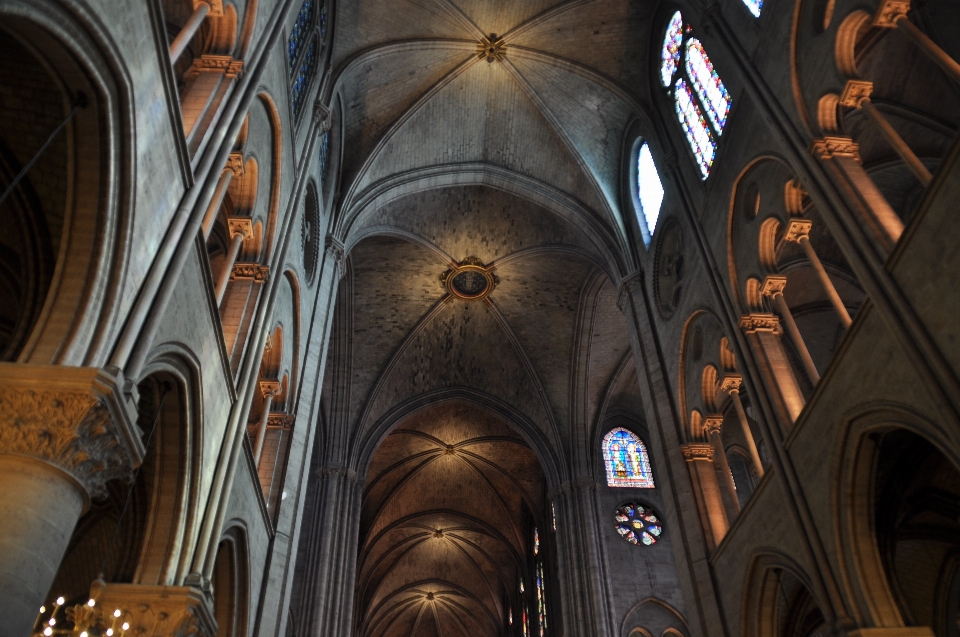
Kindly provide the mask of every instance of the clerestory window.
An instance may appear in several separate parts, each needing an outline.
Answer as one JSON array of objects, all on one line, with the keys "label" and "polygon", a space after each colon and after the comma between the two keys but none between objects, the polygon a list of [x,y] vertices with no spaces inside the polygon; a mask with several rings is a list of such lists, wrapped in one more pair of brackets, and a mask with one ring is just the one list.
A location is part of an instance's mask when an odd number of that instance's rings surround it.
[{"label": "clerestory window", "polygon": [[295,119],[299,118],[310,85],[315,75],[324,44],[326,32],[326,3],[321,0],[304,0],[289,36],[287,48],[288,68],[291,80],[291,103]]},{"label": "clerestory window", "polygon": [[646,447],[639,437],[622,427],[618,427],[607,433],[603,440],[602,448],[605,464],[608,487],[655,488],[652,472]]}]

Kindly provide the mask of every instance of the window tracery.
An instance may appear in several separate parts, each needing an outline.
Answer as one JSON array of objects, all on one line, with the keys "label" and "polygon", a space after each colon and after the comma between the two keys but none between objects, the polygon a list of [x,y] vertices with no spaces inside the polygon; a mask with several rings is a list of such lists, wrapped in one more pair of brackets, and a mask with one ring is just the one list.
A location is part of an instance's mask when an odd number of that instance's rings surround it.
[{"label": "window tracery", "polygon": [[608,487],[655,488],[648,456],[645,446],[638,436],[623,428],[619,427],[607,433],[603,440],[603,454],[605,463]]},{"label": "window tracery", "polygon": [[538,619],[539,637],[545,637],[547,625],[545,597],[543,579],[544,581],[543,566],[538,560],[536,568],[536,587],[537,601]]},{"label": "window tracery", "polygon": [[662,537],[662,526],[659,520],[652,510],[639,504],[629,503],[619,507],[615,513],[615,527],[620,536],[630,543],[636,545],[642,544],[648,546],[655,544]]},{"label": "window tracery", "polygon": [[295,119],[299,118],[308,89],[316,72],[326,33],[326,3],[321,0],[304,0],[288,39],[287,50],[288,67],[291,80],[291,103]]},{"label": "window tracery", "polygon": [[[680,12],[675,12],[666,29],[661,55],[660,75],[662,83],[672,93],[676,115],[685,135],[688,144],[696,159],[704,180],[709,176],[717,151],[717,140],[723,133],[732,104],[732,99],[700,41],[692,36],[692,27],[684,26]],[[679,64],[682,56],[684,65]]]}]

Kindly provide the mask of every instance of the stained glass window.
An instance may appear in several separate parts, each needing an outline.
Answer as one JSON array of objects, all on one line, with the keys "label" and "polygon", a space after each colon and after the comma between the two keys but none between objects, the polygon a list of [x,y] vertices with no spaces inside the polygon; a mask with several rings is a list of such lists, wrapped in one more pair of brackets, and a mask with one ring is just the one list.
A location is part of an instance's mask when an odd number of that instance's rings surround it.
[{"label": "stained glass window", "polygon": [[303,101],[306,94],[306,90],[315,71],[317,60],[317,39],[311,41],[300,65],[300,70],[294,83],[291,91],[291,95],[294,113],[295,118],[299,116],[303,105]]},{"label": "stained glass window", "polygon": [[672,17],[666,31],[663,43],[661,58],[661,79],[664,86],[670,86],[672,78],[678,67],[681,51],[681,44],[683,36],[683,27],[681,14],[678,10]]},{"label": "stained glass window", "polygon": [[635,503],[630,503],[619,507],[615,513],[615,527],[618,533],[627,541],[635,545],[643,544],[648,546],[657,542],[662,537],[662,526],[656,515],[648,508]]},{"label": "stained glass window", "polygon": [[323,183],[326,176],[329,157],[329,131],[325,131],[321,136],[319,140],[319,149],[318,153],[319,173],[321,183]]},{"label": "stained glass window", "polygon": [[534,548],[533,546],[534,555],[539,555],[540,542],[538,530],[535,527],[534,532]]},{"label": "stained glass window", "polygon": [[664,190],[650,150],[648,145],[645,141],[639,149],[637,161],[637,175],[638,197],[640,208],[637,213],[639,223],[645,223],[652,237],[664,196]]},{"label": "stained glass window", "polygon": [[539,636],[544,637],[546,633],[546,626],[547,622],[546,615],[546,609],[544,589],[544,579],[542,562],[538,562],[536,569],[536,584],[537,602],[538,620]]},{"label": "stained glass window", "polygon": [[684,130],[689,146],[696,157],[702,173],[702,178],[706,179],[709,174],[716,152],[716,144],[712,134],[685,80],[681,78],[676,83],[674,96],[677,115],[680,123]]},{"label": "stained glass window", "polygon": [[523,637],[528,637],[528,616],[526,606],[525,604],[521,616],[521,621],[522,633]]},{"label": "stained glass window", "polygon": [[606,468],[607,482],[608,486],[615,487],[655,488],[647,451],[642,441],[634,433],[619,427],[612,430],[604,437],[602,449]]},{"label": "stained glass window", "polygon": [[295,75],[298,67],[297,62],[303,46],[309,36],[313,23],[315,4],[316,0],[305,0],[302,5],[288,39],[288,59],[290,72],[291,76]]},{"label": "stained glass window", "polygon": [[552,528],[555,533],[557,529],[556,513],[554,503],[551,502],[551,508]]},{"label": "stained glass window", "polygon": [[713,66],[701,43],[696,39],[690,39],[686,46],[686,70],[691,82],[699,97],[716,131],[718,136],[722,134],[731,105],[731,99],[722,81]]},{"label": "stained glass window", "polygon": [[759,17],[765,0],[742,0],[748,9],[754,17]]}]

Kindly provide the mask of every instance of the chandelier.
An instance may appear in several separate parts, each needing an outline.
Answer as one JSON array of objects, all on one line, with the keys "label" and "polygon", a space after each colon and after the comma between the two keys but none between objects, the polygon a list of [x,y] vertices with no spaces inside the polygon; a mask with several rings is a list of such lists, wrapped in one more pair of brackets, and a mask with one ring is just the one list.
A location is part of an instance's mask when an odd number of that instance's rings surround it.
[{"label": "chandelier", "polygon": [[129,614],[119,609],[107,612],[97,607],[95,598],[89,599],[87,603],[65,606],[65,599],[61,596],[56,599],[52,609],[48,614],[47,606],[41,606],[30,637],[49,637],[71,635],[81,637],[127,637],[130,629]]}]

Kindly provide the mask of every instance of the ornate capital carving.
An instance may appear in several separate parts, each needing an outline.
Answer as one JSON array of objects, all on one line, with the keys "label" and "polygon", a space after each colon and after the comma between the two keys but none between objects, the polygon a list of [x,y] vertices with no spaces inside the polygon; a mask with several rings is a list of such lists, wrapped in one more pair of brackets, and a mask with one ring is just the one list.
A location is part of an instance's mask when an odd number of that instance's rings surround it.
[{"label": "ornate capital carving", "polygon": [[278,395],[281,391],[281,386],[279,380],[265,379],[259,380],[259,388],[264,398]]},{"label": "ornate capital carving", "polygon": [[228,220],[228,228],[231,238],[237,235],[241,235],[245,241],[254,236],[253,229],[252,219],[248,217],[230,217]]},{"label": "ornate capital carving", "polygon": [[782,334],[782,329],[779,323],[779,319],[775,315],[768,313],[752,313],[741,317],[739,326],[745,333],[750,334],[758,332],[770,332],[777,335]]},{"label": "ornate capital carving", "polygon": [[189,78],[205,72],[229,73],[231,69],[236,63],[240,64],[242,70],[242,62],[236,61],[229,55],[213,55],[205,54],[195,59],[192,65],[186,74]]},{"label": "ornate capital carving", "polygon": [[324,250],[327,257],[333,261],[337,270],[338,279],[343,276],[345,271],[343,262],[344,260],[344,246],[342,242],[332,235],[328,234],[325,240],[325,246]]},{"label": "ornate capital carving", "polygon": [[811,146],[811,151],[817,158],[825,160],[837,157],[848,157],[860,162],[859,147],[851,138],[844,137],[827,136],[821,139],[815,139]]},{"label": "ornate capital carving", "polygon": [[226,77],[231,78],[235,78],[241,76],[243,72],[244,68],[244,62],[241,60],[232,60],[228,65],[225,72]]},{"label": "ornate capital carving", "polygon": [[804,238],[809,239],[809,234],[812,227],[812,220],[806,219],[797,219],[795,218],[790,220],[783,237],[783,241],[799,243]]},{"label": "ornate capital carving", "polygon": [[681,445],[681,450],[686,461],[689,462],[700,460],[712,461],[714,453],[714,449],[712,445],[704,443],[692,443],[690,444]]},{"label": "ornate capital carving", "polygon": [[292,428],[295,419],[293,415],[288,414],[281,412],[274,412],[269,415],[267,424],[268,428],[288,430]]},{"label": "ornate capital carving", "polygon": [[231,275],[231,280],[244,279],[253,280],[259,282],[265,281],[269,275],[269,266],[264,266],[257,263],[235,263]]},{"label": "ornate capital carving", "polygon": [[[91,596],[97,602],[96,606],[88,611],[87,625],[82,628],[114,628],[114,634],[119,634],[123,622],[129,623],[129,628],[123,634],[147,637],[214,637],[217,632],[217,624],[212,611],[201,590],[190,586],[159,586],[107,583],[98,582],[92,587]],[[113,612],[120,609],[121,614],[115,626]]]},{"label": "ornate capital carving", "polygon": [[723,420],[723,416],[718,414],[710,414],[705,417],[702,424],[703,428],[703,431],[709,435],[720,432],[722,427]]},{"label": "ornate capital carving", "polygon": [[0,454],[14,454],[32,457],[53,465],[74,478],[86,491],[89,496],[98,497],[105,495],[105,483],[113,479],[127,479],[143,457],[144,449],[133,413],[120,394],[123,382],[118,373],[90,368],[9,364],[0,366]]},{"label": "ornate capital carving", "polygon": [[232,172],[234,178],[241,178],[244,173],[243,153],[235,152],[230,154],[224,169]]},{"label": "ornate capital carving", "polygon": [[769,275],[764,280],[761,289],[762,296],[767,296],[774,297],[778,295],[782,295],[788,280],[785,276]]},{"label": "ornate capital carving", "polygon": [[900,19],[906,19],[910,8],[910,0],[882,0],[874,17],[873,25],[877,27],[886,28],[891,28],[896,27],[897,23]]},{"label": "ornate capital carving", "polygon": [[851,108],[859,108],[864,100],[869,100],[872,93],[873,83],[868,81],[856,80],[847,80],[847,81],[839,100],[840,105]]},{"label": "ornate capital carving", "polygon": [[722,380],[720,386],[721,391],[730,394],[735,392],[739,393],[742,382],[742,376],[735,374],[727,374]]},{"label": "ornate capital carving", "polygon": [[224,14],[222,0],[194,0],[194,9],[199,8],[201,4],[206,4],[210,7],[208,16],[213,17],[222,17]]},{"label": "ornate capital carving", "polygon": [[479,59],[485,60],[489,63],[496,61],[501,61],[506,55],[507,46],[502,38],[498,38],[496,34],[488,34],[490,35],[482,38],[477,45],[477,55]]}]

